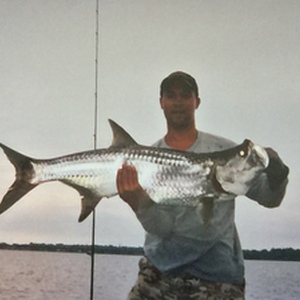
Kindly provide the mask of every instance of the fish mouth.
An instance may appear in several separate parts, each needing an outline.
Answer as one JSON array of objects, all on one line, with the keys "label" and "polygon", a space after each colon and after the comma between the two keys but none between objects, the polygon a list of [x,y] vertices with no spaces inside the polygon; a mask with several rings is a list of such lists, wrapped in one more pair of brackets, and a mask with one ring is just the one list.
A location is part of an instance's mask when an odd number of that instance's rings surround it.
[{"label": "fish mouth", "polygon": [[267,168],[269,164],[269,157],[265,149],[264,148],[257,145],[253,145],[253,146],[252,150],[255,155],[256,156],[259,163],[265,168]]}]

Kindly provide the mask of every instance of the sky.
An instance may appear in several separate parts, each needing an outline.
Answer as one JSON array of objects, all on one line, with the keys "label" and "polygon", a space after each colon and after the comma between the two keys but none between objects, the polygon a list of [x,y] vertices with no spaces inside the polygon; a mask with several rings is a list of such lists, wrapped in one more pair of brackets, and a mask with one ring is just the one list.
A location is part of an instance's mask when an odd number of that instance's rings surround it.
[{"label": "sky", "polygon": [[[98,91],[97,148],[109,147],[112,137],[107,119],[111,118],[120,124],[141,144],[150,145],[163,136],[166,130],[165,121],[159,105],[159,86],[162,79],[174,71],[185,71],[195,76],[200,88],[201,104],[196,114],[197,129],[226,137],[240,144],[247,137],[260,145],[274,148],[290,168],[289,184],[286,196],[281,206],[274,209],[268,209],[245,197],[238,197],[236,201],[236,221],[243,249],[300,248],[300,203],[297,195],[300,176],[300,162],[298,156],[299,139],[300,87],[298,81],[300,74],[300,2],[296,0],[188,0],[100,0],[98,77],[97,84],[95,78],[95,55],[96,1],[64,0],[0,0],[0,104],[0,142],[34,158],[50,158],[93,148],[95,87]],[[76,191],[58,182],[52,182],[38,186],[7,211],[0,216],[0,242],[13,243],[49,243],[88,244],[91,240],[91,217],[81,223],[77,222],[80,211],[80,196]],[[144,239],[144,231],[130,208],[117,197],[100,201],[96,211],[96,244],[142,246]],[[14,168],[0,150],[0,200],[14,180]]]}]

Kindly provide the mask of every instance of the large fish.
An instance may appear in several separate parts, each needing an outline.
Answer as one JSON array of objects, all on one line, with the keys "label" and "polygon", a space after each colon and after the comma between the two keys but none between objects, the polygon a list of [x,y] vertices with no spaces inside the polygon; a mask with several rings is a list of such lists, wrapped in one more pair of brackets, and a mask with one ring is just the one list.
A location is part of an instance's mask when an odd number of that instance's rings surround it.
[{"label": "large fish", "polygon": [[121,127],[111,120],[109,120],[113,133],[113,144],[108,148],[72,154],[51,159],[34,159],[23,155],[0,143],[0,145],[16,170],[16,179],[3,198],[0,204],[0,215],[32,189],[41,183],[52,181],[59,181],[76,189],[82,195],[82,205],[79,221],[84,220],[103,197],[111,197],[117,194],[116,183],[115,184],[117,171],[124,162],[131,164],[137,169],[139,181],[141,185],[155,202],[161,204],[196,206],[208,199],[225,199],[229,195],[245,195],[252,183],[267,166],[269,161],[266,151],[248,140],[235,147],[224,151],[202,154],[144,146],[140,145]]}]

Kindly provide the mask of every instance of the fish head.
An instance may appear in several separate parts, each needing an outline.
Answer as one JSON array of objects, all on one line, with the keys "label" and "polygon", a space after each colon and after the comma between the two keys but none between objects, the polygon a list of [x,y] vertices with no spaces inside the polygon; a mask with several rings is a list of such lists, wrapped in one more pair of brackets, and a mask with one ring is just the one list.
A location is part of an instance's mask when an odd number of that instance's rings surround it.
[{"label": "fish head", "polygon": [[227,193],[231,193],[237,195],[245,195],[248,191],[251,186],[268,165],[269,163],[269,156],[264,148],[255,144],[249,140],[245,140],[242,144],[230,150],[230,157],[223,163],[217,164],[215,173],[216,179],[221,186]]}]

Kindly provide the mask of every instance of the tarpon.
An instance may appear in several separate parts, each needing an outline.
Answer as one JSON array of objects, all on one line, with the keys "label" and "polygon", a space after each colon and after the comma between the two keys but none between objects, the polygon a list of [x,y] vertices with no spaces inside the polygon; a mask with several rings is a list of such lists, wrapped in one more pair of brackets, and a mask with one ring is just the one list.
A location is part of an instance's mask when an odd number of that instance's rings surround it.
[{"label": "tarpon", "polygon": [[21,154],[2,144],[0,145],[16,170],[15,181],[4,196],[0,205],[0,215],[36,186],[42,183],[52,181],[59,181],[76,189],[82,197],[81,213],[78,221],[82,221],[88,216],[103,197],[111,197],[117,195],[116,176],[118,170],[124,162],[131,164],[136,168],[140,184],[154,201],[159,204],[196,206],[208,199],[221,199],[231,195],[245,195],[253,182],[267,166],[269,162],[268,155],[264,149],[248,140],[237,146],[223,151],[199,154],[183,151],[144,146],[139,144],[121,127],[113,121],[109,120],[113,133],[113,144],[108,148],[82,152],[51,159],[34,159]]}]

